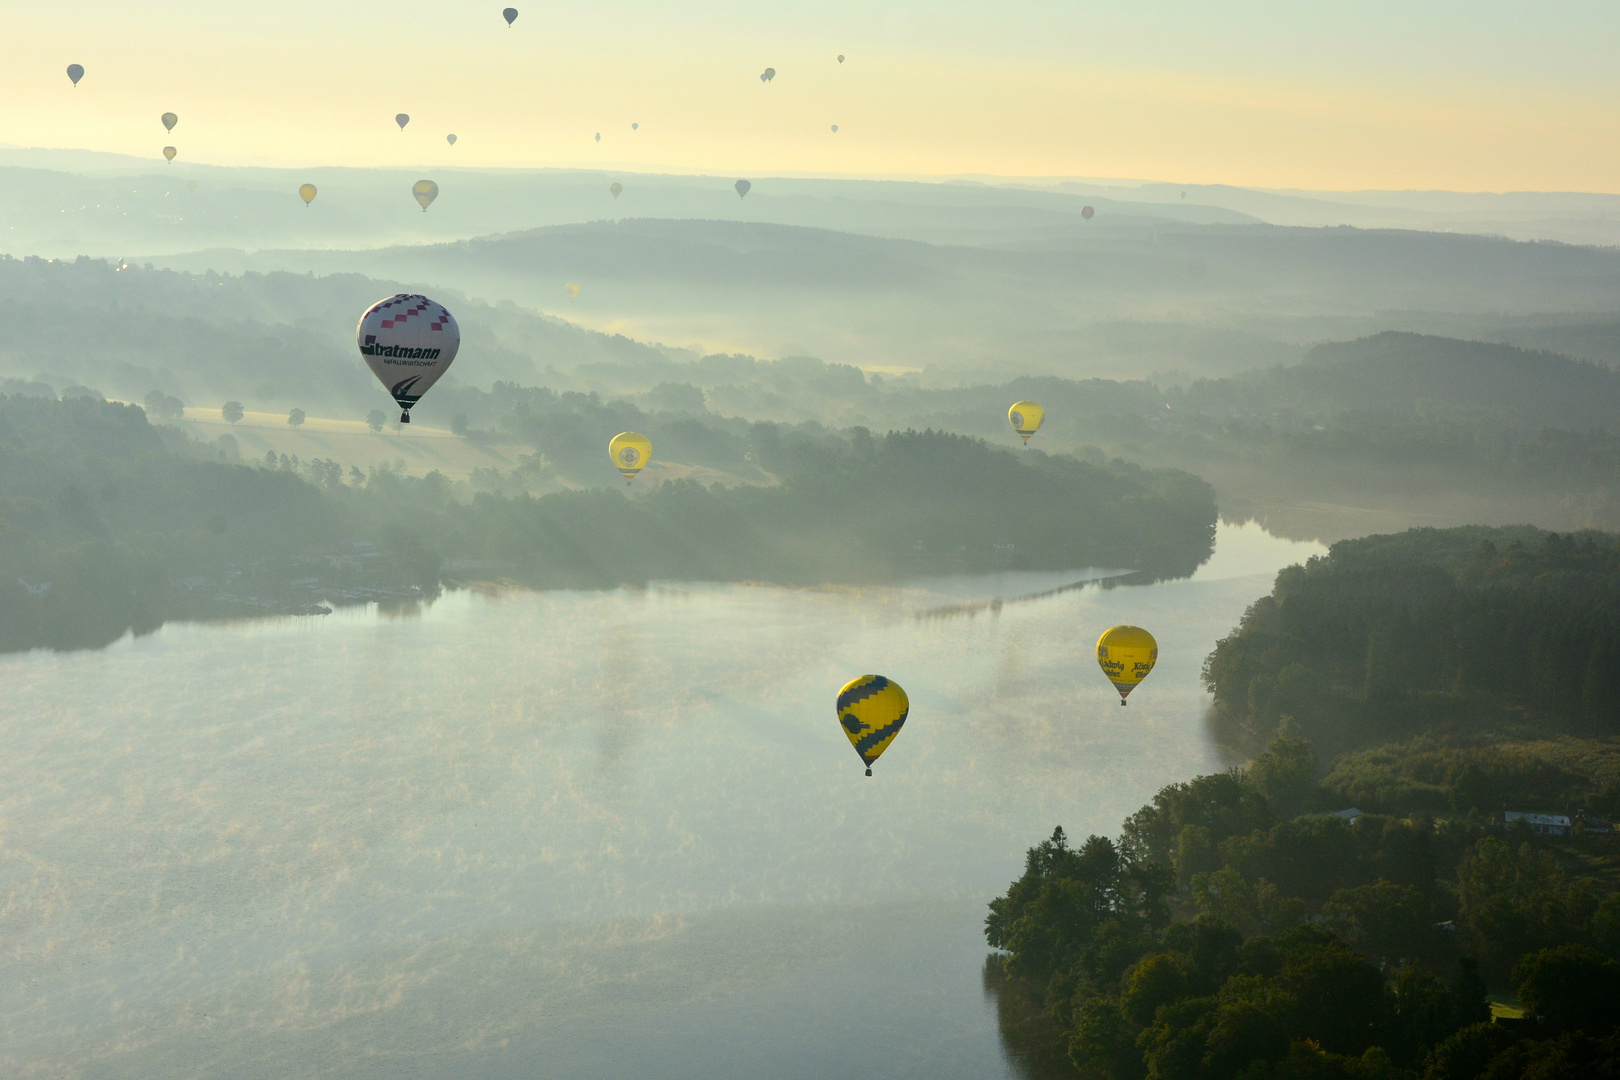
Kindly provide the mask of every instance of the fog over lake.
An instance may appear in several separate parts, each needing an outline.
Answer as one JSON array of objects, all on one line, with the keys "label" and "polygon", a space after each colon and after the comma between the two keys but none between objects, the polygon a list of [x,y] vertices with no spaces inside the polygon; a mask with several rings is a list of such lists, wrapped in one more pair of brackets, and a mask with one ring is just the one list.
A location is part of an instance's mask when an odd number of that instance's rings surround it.
[{"label": "fog over lake", "polygon": [[[1021,870],[1024,850],[1061,823],[1071,834],[1108,833],[1163,785],[1223,766],[1205,726],[1199,664],[1280,569],[1325,549],[1273,538],[1253,525],[1220,527],[1216,555],[1192,579],[1142,587],[1087,587],[1011,603],[1105,571],[937,579],[895,588],[823,589],[671,584],[607,592],[453,592],[409,615],[351,608],[326,617],[168,627],[99,651],[0,657],[8,707],[0,715],[0,1063],[5,1074],[59,1077],[1012,1076],[981,981],[984,905]],[[841,683],[867,671],[890,675],[911,695],[910,722],[868,779],[833,716]],[[1092,659],[1097,634],[1121,621],[1149,626],[1161,645],[1159,667],[1123,709]]]}]

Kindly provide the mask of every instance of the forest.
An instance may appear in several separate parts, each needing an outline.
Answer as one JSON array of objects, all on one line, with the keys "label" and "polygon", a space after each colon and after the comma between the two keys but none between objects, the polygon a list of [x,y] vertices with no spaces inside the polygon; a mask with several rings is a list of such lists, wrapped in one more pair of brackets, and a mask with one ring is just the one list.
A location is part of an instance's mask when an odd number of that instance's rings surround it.
[{"label": "forest", "polygon": [[1266,740],[1290,722],[1325,750],[1333,753],[1436,730],[1477,734],[1515,725],[1553,724],[1555,729],[1610,736],[1620,730],[1620,540],[1608,533],[1557,534],[1529,528],[1425,530],[1339,542],[1328,555],[1281,571],[1270,594],[1256,601],[1206,661],[1204,676],[1221,724],[1251,739]]},{"label": "forest", "polygon": [[[995,448],[975,439],[928,431],[873,433],[755,424],[708,446],[757,474],[762,482],[728,487],[689,480],[511,496],[473,489],[436,473],[414,479],[388,467],[362,471],[332,461],[244,460],[230,434],[206,445],[149,420],[142,407],[79,397],[0,395],[0,649],[95,646],[175,617],[212,617],[245,610],[220,606],[221,595],[302,609],[352,590],[413,589],[429,595],[446,581],[499,578],[536,586],[600,588],[655,579],[759,580],[784,583],[891,582],[911,575],[969,570],[1110,568],[1137,572],[1139,581],[1190,574],[1212,551],[1216,511],[1209,486],[1186,473]],[[576,427],[602,471],[611,471],[599,439]]]},{"label": "forest", "polygon": [[1061,829],[1029,851],[1024,874],[989,909],[986,981],[997,995],[1005,1039],[1042,1073],[1126,1080],[1297,1078],[1468,1080],[1620,1076],[1620,844],[1611,821],[1620,813],[1620,756],[1615,751],[1620,665],[1620,544],[1613,535],[1472,527],[1345,540],[1306,565],[1286,568],[1204,663],[1217,732],[1239,745],[1266,746],[1247,766],[1170,785],[1124,822],[1117,840],[1094,836],[1073,848]]}]

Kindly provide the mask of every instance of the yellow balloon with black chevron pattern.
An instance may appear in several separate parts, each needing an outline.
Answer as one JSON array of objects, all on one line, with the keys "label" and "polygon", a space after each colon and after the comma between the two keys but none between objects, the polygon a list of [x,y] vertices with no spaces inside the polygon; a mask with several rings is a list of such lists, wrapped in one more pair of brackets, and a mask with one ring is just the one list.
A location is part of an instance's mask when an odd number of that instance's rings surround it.
[{"label": "yellow balloon with black chevron pattern", "polygon": [[624,432],[614,436],[609,445],[610,458],[629,484],[637,475],[651,460],[651,443],[644,435],[634,432]]},{"label": "yellow balloon with black chevron pattern", "polygon": [[1037,432],[1044,418],[1044,410],[1039,404],[1027,400],[1014,403],[1009,409],[1008,418],[1013,427],[1026,444],[1031,436]]},{"label": "yellow balloon with black chevron pattern", "polygon": [[872,776],[871,764],[881,756],[901,730],[909,714],[909,700],[902,687],[883,676],[870,674],[857,677],[843,686],[838,695],[836,705],[838,719],[852,745],[867,767],[865,775]]},{"label": "yellow balloon with black chevron pattern", "polygon": [[1146,678],[1156,664],[1158,653],[1156,639],[1146,630],[1137,626],[1119,625],[1106,630],[1098,639],[1096,648],[1098,664],[1121,696],[1121,706],[1127,704],[1126,699],[1130,692]]}]

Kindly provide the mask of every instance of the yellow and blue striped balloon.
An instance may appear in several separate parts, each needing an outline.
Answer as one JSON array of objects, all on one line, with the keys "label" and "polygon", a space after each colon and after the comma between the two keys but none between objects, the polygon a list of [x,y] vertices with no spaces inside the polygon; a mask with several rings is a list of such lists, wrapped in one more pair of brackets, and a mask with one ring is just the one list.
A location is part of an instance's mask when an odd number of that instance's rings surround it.
[{"label": "yellow and blue striped balloon", "polygon": [[909,713],[909,700],[902,687],[883,676],[867,674],[856,678],[845,684],[838,694],[836,706],[839,721],[856,751],[867,766],[866,776],[872,775],[871,766],[893,741],[905,723]]}]

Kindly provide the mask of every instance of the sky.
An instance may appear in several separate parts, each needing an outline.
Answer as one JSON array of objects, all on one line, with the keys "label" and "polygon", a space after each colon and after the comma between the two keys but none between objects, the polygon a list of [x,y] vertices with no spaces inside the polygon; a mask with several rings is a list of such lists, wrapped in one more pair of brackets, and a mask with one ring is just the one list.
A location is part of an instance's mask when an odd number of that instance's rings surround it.
[{"label": "sky", "polygon": [[[109,151],[155,158],[170,143],[188,160],[218,164],[582,167],[751,175],[1106,177],[1303,189],[1620,190],[1620,67],[1612,62],[1620,5],[1599,2],[1176,0],[882,0],[537,2],[533,0],[281,0],[273,5],[191,0],[69,0],[29,5],[9,0],[0,68],[0,144]],[[181,116],[172,136],[158,122],[165,110]],[[70,62],[88,72],[76,88],[64,73]],[[500,11],[510,1],[521,13],[509,28]]]}]

